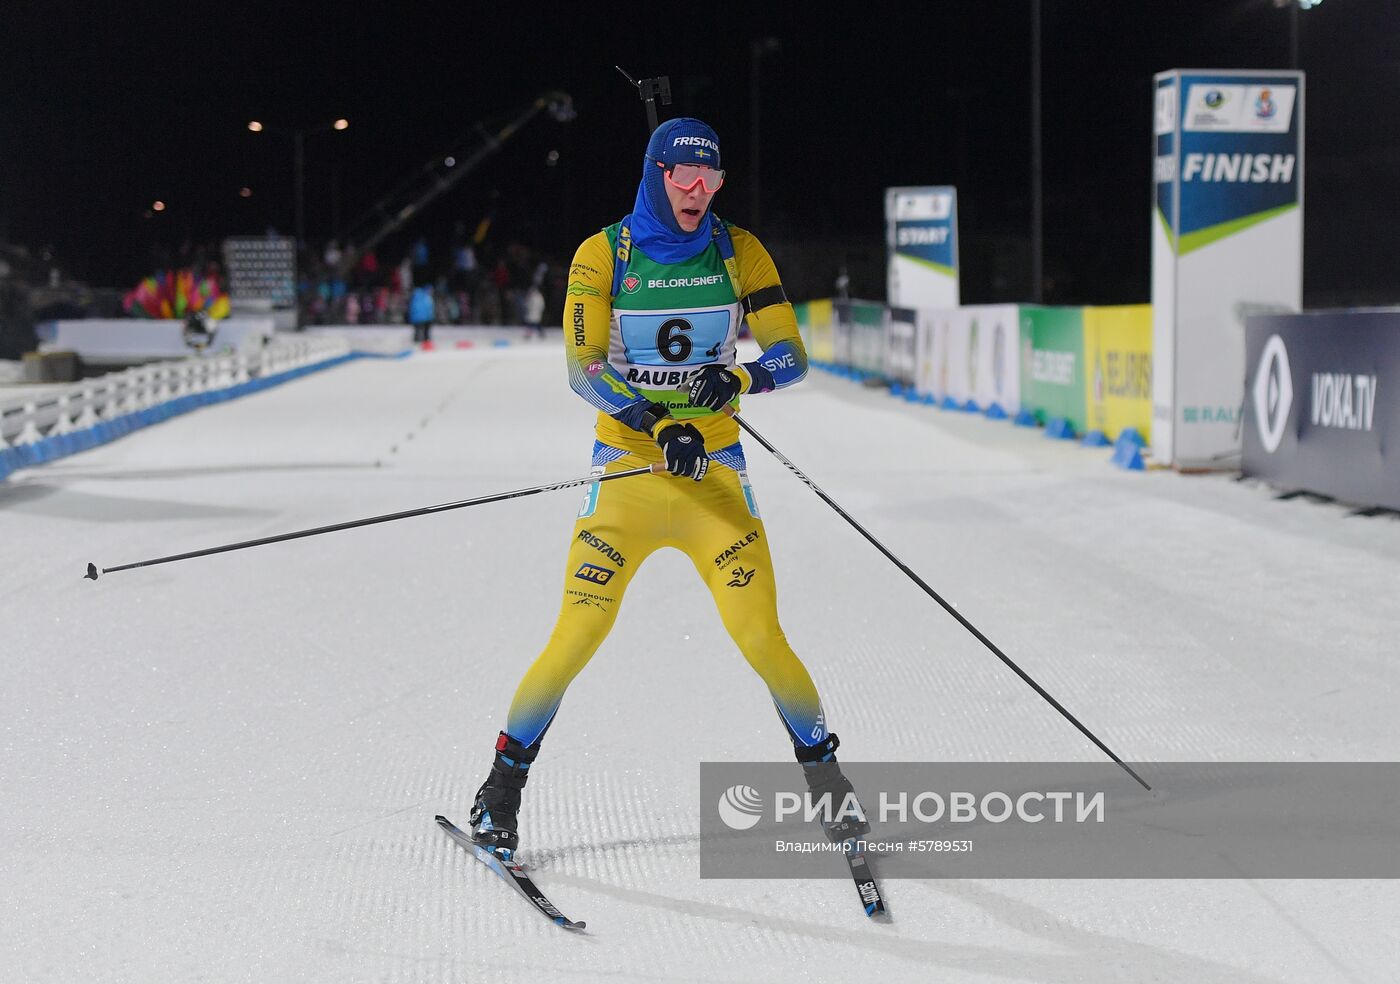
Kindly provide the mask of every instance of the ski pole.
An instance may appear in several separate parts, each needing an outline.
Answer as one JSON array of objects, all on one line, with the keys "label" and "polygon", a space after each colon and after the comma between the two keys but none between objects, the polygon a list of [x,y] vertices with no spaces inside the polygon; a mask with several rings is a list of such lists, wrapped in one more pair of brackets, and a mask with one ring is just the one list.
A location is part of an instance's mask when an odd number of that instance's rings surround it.
[{"label": "ski pole", "polygon": [[945,610],[1084,735],[1146,789],[1152,789],[1141,777],[1070,712],[938,593],[853,518],[784,455],[755,430],[730,406],[723,409],[745,432],[772,454],[809,488]]},{"label": "ski pole", "polygon": [[430,506],[240,542],[102,569],[89,562],[85,578],[96,580],[99,575],[177,561],[386,522],[569,488],[646,474],[665,474],[665,464],[658,464],[605,474]]}]

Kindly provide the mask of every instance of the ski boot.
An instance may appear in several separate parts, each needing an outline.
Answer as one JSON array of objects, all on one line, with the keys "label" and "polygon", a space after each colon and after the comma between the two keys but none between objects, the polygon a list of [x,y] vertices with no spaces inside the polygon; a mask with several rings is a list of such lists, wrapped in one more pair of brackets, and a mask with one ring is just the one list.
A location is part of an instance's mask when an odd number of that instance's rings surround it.
[{"label": "ski boot", "polygon": [[478,844],[508,859],[519,845],[517,814],[521,800],[521,792],[528,778],[528,771],[539,750],[538,744],[530,748],[523,747],[506,733],[501,731],[496,744],[496,752],[489,776],[477,792],[470,818],[473,840]]},{"label": "ski boot", "polygon": [[821,826],[827,837],[834,843],[842,843],[853,838],[859,838],[869,833],[871,829],[858,800],[854,800],[860,812],[859,818],[842,814],[842,806],[848,795],[855,797],[851,782],[842,774],[834,754],[840,743],[837,735],[831,732],[823,742],[812,746],[795,745],[795,756],[802,766],[813,803],[818,802],[821,796],[830,795],[830,815],[821,817]]}]

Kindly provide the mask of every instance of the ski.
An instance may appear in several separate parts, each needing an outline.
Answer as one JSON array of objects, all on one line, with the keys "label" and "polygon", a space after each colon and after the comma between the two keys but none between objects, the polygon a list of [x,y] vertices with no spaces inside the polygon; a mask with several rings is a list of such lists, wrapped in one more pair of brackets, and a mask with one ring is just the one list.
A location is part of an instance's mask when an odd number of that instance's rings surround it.
[{"label": "ski", "polygon": [[843,852],[866,915],[872,918],[886,913],[883,899],[871,868],[865,850],[856,850],[854,840],[846,842],[849,849]]},{"label": "ski", "polygon": [[537,910],[557,925],[570,930],[583,930],[587,925],[582,921],[573,921],[565,917],[537,887],[526,873],[523,867],[507,854],[497,853],[474,842],[471,837],[442,815],[436,815],[435,821],[451,839],[469,851],[503,880],[509,884]]}]

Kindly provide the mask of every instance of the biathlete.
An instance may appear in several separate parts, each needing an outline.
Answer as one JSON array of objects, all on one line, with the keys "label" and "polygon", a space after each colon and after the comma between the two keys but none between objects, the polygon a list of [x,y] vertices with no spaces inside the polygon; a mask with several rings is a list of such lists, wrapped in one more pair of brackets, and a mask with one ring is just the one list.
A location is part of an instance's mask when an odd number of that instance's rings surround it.
[{"label": "biathlete", "polygon": [[[567,687],[609,633],[626,587],[643,560],[659,547],[674,547],[688,554],[716,602],[723,624],[749,663],[766,683],[813,794],[830,793],[836,810],[852,788],[834,760],[839,738],[829,730],[813,680],[789,645],[778,621],[773,568],[762,520],[747,478],[737,423],[721,411],[738,405],[739,395],[769,393],[798,383],[808,371],[806,355],[773,261],[756,236],[717,217],[709,209],[724,180],[718,135],[700,120],[680,117],[658,126],[648,144],[633,213],[581,243],[571,266],[563,323],[570,387],[598,410],[593,474],[664,463],[672,478],[640,478],[591,486],[575,526],[567,561],[562,609],[547,645],[526,672],[515,693],[489,775],[477,793],[471,819],[474,840],[508,857],[517,847],[521,792]],[[735,364],[736,335],[743,316],[763,351],[754,362]],[[838,842],[869,831],[862,820],[839,819],[823,823],[829,837]]]}]

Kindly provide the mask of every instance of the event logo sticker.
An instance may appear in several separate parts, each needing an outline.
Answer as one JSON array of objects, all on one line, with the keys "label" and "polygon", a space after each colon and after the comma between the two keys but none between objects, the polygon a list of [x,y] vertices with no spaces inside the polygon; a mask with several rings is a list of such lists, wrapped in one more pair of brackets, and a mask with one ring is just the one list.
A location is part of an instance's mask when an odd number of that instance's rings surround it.
[{"label": "event logo sticker", "polygon": [[1289,84],[1259,85],[1233,84],[1193,84],[1189,86],[1184,130],[1191,132],[1259,132],[1285,134],[1290,130],[1298,86]]}]

